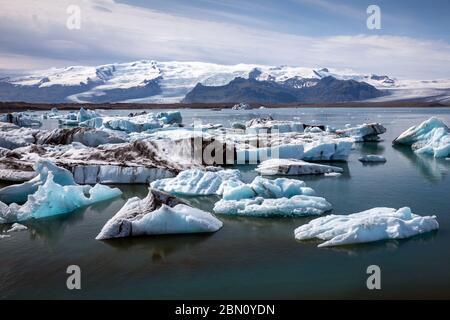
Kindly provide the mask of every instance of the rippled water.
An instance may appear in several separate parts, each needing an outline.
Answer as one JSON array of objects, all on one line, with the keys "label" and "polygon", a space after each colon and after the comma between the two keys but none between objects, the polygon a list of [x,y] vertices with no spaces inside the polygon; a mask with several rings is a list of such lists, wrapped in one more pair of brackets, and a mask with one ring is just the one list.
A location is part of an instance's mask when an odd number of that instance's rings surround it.
[{"label": "rippled water", "polygon": [[[10,238],[0,240],[0,298],[149,298],[153,299],[176,298],[192,299],[201,298],[402,298],[450,298],[450,161],[413,154],[408,148],[392,148],[391,141],[402,131],[432,116],[438,116],[450,124],[450,109],[265,109],[247,111],[182,110],[184,122],[189,124],[196,118],[205,122],[229,124],[235,121],[243,121],[262,114],[270,114],[277,119],[300,119],[307,123],[328,124],[338,127],[372,121],[383,123],[388,129],[383,142],[358,144],[347,163],[331,163],[344,168],[345,172],[341,177],[300,177],[311,187],[333,204],[333,213],[348,214],[379,206],[395,207],[410,206],[415,213],[423,215],[436,214],[440,225],[439,231],[401,241],[388,241],[337,248],[317,248],[317,241],[299,242],[294,239],[293,230],[298,226],[308,222],[311,218],[234,218],[220,216],[225,225],[219,232],[208,235],[187,235],[138,238],[101,242],[93,240],[105,222],[116,213],[129,197],[147,195],[146,185],[119,186],[125,194],[120,198],[88,207],[63,217],[41,220],[28,224],[29,230],[11,234]],[[366,287],[366,267],[372,264],[380,265],[382,274],[382,291],[369,291]],[[66,267],[72,264],[80,265],[82,272],[82,289],[77,291],[66,290]],[[365,153],[382,154],[388,159],[385,164],[363,165],[356,158]],[[216,197],[187,198],[195,206],[211,211]],[[249,182],[256,174],[251,166],[240,167]],[[129,114],[130,110],[110,112]]]}]

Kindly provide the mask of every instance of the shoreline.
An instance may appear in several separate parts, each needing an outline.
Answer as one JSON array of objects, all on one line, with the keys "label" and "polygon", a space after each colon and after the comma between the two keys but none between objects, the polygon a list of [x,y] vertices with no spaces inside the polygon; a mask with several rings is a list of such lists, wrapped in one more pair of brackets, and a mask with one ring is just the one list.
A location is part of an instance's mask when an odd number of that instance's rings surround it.
[{"label": "shoreline", "polygon": [[[225,109],[230,109],[237,103],[193,103],[189,104],[183,103],[163,103],[159,104],[155,103],[36,103],[14,102],[0,102],[0,113],[16,112],[21,111],[45,111],[54,108],[61,110],[78,110],[82,107],[86,109],[126,110],[161,109],[212,109],[216,110]],[[443,108],[450,107],[450,103],[418,101],[388,101],[384,102],[357,102],[335,103],[326,103],[304,104],[293,103],[287,104],[269,104],[249,103],[253,109],[258,109],[262,104],[266,108],[359,108]]]}]

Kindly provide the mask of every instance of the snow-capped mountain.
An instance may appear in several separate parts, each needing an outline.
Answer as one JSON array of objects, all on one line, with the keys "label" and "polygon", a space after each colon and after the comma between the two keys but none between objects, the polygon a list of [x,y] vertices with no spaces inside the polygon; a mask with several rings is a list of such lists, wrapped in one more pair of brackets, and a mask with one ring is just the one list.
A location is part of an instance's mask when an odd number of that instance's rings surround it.
[{"label": "snow-capped mountain", "polygon": [[[160,62],[145,60],[126,63],[120,63],[104,65],[95,67],[89,66],[75,66],[36,71],[24,75],[0,79],[0,101],[52,102],[144,102],[167,103],[180,102],[199,84],[209,87],[225,86],[237,78],[271,82],[290,88],[297,89],[313,87],[323,78],[332,77],[338,80],[352,80],[369,84],[380,90],[389,90],[407,87],[412,84],[414,88],[432,88],[434,84],[421,82],[416,83],[400,81],[385,75],[369,75],[359,74],[350,70],[340,70],[324,68],[320,69],[284,66],[271,66],[251,64],[224,65],[199,62]],[[447,88],[450,81],[445,81],[443,86]]]}]

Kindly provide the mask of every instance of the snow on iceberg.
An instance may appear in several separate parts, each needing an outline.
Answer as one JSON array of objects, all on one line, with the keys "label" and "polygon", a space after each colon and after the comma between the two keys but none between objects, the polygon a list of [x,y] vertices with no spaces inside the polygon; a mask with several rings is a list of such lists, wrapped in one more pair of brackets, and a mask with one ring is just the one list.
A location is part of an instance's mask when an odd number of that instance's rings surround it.
[{"label": "snow on iceberg", "polygon": [[150,188],[147,197],[143,199],[136,197],[129,199],[126,203],[104,226],[96,238],[98,240],[135,236],[169,234],[191,233],[214,232],[218,230],[222,227],[223,223],[211,214],[196,208],[191,207],[184,201],[172,195]]},{"label": "snow on iceberg", "polygon": [[321,174],[335,172],[339,173],[343,172],[343,169],[338,167],[319,164],[311,163],[305,161],[293,159],[270,159],[263,162],[257,167],[256,171],[263,175],[298,175]]},{"label": "snow on iceberg", "polygon": [[444,122],[438,118],[432,117],[419,125],[409,128],[392,142],[395,144],[409,145],[416,153],[420,153],[432,155],[437,158],[444,158],[450,156],[450,130]]},{"label": "snow on iceberg", "polygon": [[386,162],[386,158],[383,156],[379,155],[375,155],[369,154],[370,155],[365,155],[357,159],[361,162]]},{"label": "snow on iceberg", "polygon": [[13,203],[24,203],[27,199],[28,195],[35,193],[38,189],[38,187],[44,184],[47,180],[48,174],[52,172],[54,182],[62,186],[72,185],[76,185],[72,173],[65,169],[57,166],[50,161],[46,160],[39,160],[34,166],[34,170],[39,174],[29,181],[19,184],[14,184],[0,189],[0,201],[8,204]]},{"label": "snow on iceberg", "polygon": [[162,190],[173,194],[186,195],[220,195],[223,193],[225,186],[231,184],[236,185],[243,184],[239,170],[222,170],[214,172],[197,169],[190,169],[180,172],[175,178],[170,178],[157,180],[151,183],[151,188]]},{"label": "snow on iceberg", "polygon": [[321,197],[300,195],[296,195],[290,198],[285,197],[273,199],[266,199],[259,197],[252,199],[230,200],[221,200],[216,203],[213,210],[218,214],[250,216],[257,217],[293,217],[315,215],[320,215],[332,209],[331,204]]},{"label": "snow on iceberg", "polygon": [[348,127],[345,129],[336,130],[336,133],[347,137],[351,137],[356,142],[372,141],[376,141],[380,140],[379,135],[386,132],[386,128],[379,123],[372,123],[368,124],[364,124],[354,127]]},{"label": "snow on iceberg", "polygon": [[387,239],[401,239],[411,237],[423,233],[438,229],[439,225],[435,216],[420,216],[412,213],[409,207],[405,207],[400,209],[386,208],[380,207],[349,215],[330,215],[312,220],[308,223],[297,228],[294,233],[297,240],[305,240],[317,238],[325,241],[317,246],[321,247],[334,246],[377,241]]},{"label": "snow on iceberg", "polygon": [[54,177],[52,172],[48,172],[45,183],[39,186],[36,192],[28,196],[27,200],[22,206],[15,203],[8,205],[0,201],[0,223],[6,223],[19,222],[31,219],[36,219],[69,213],[81,207],[89,205],[116,197],[123,193],[117,188],[111,188],[97,183],[94,187],[73,185],[63,186],[54,181]]}]

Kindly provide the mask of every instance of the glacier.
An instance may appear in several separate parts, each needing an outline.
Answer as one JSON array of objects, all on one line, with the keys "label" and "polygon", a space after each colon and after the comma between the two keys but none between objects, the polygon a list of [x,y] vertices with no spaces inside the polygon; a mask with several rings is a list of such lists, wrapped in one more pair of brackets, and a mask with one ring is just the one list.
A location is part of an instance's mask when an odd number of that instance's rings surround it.
[{"label": "glacier", "polygon": [[421,123],[420,125],[411,127],[405,131],[393,141],[393,144],[407,145],[411,147],[414,152],[419,153],[432,155],[436,158],[445,158],[450,156],[450,130],[446,124],[440,119],[433,117]]},{"label": "glacier", "polygon": [[399,209],[379,207],[348,215],[329,215],[315,219],[295,229],[294,233],[296,240],[307,240],[316,238],[324,241],[317,247],[325,247],[370,242],[388,239],[403,239],[434,230],[438,229],[439,225],[435,216],[420,216],[412,213],[410,208],[404,207]]},{"label": "glacier", "polygon": [[38,187],[35,193],[28,195],[27,201],[22,206],[15,203],[8,205],[0,201],[0,223],[8,223],[19,222],[31,219],[39,219],[58,215],[67,214],[79,208],[116,197],[123,193],[117,188],[111,188],[97,183],[94,187],[73,185],[63,186],[54,181],[54,177],[52,172],[48,172],[46,180],[43,184]]},{"label": "glacier", "polygon": [[268,159],[270,160],[263,161],[255,170],[263,175],[298,175],[321,174],[330,173],[334,172],[339,173],[343,172],[343,169],[338,167],[307,162],[305,161],[293,159]]},{"label": "glacier", "polygon": [[205,211],[192,207],[182,200],[167,193],[156,190],[150,188],[147,196],[143,199],[136,197],[129,199],[125,204],[104,226],[96,238],[98,240],[135,236],[190,233],[195,233],[214,232],[218,230],[222,227],[223,223],[211,214]]},{"label": "glacier", "polygon": [[195,195],[222,195],[226,186],[231,184],[236,185],[243,184],[239,170],[233,170],[231,169],[215,171],[206,171],[198,169],[191,169],[180,172],[176,177],[157,180],[150,183],[152,188],[161,190],[172,194],[192,196]]}]

